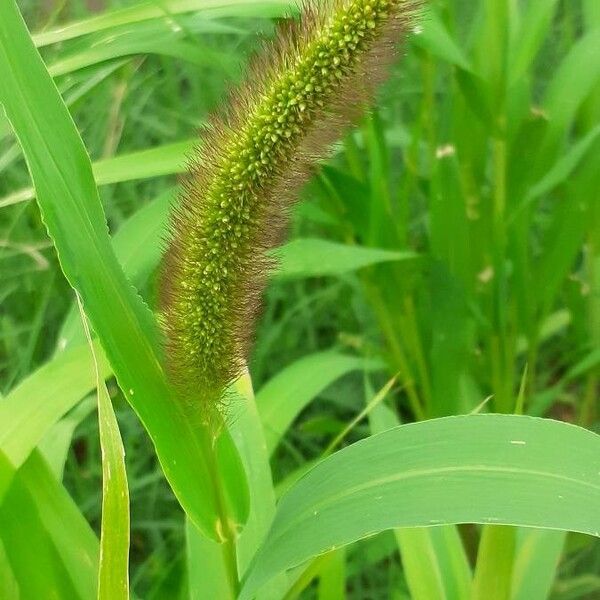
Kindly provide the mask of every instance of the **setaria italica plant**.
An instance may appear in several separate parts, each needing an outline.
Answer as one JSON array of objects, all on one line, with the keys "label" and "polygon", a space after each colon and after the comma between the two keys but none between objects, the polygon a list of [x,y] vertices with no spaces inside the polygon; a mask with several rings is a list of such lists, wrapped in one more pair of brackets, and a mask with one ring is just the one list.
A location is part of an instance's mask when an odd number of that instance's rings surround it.
[{"label": "setaria italica plant", "polygon": [[254,62],[247,82],[234,91],[225,112],[213,118],[192,158],[187,179],[170,223],[171,238],[164,262],[161,286],[166,343],[167,368],[175,385],[206,421],[221,413],[226,388],[243,370],[269,265],[267,251],[281,242],[289,209],[318,159],[325,157],[330,146],[361,111],[388,70],[400,40],[414,19],[419,0],[323,0],[305,5],[299,21],[281,27],[275,40],[267,46]]}]

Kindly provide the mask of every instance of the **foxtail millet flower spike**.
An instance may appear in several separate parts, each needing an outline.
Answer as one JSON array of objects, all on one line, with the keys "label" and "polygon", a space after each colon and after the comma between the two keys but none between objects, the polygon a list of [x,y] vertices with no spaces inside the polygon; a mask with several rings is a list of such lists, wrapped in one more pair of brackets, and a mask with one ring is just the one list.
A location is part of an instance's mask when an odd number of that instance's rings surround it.
[{"label": "foxtail millet flower spike", "polygon": [[289,209],[316,162],[327,155],[329,147],[358,115],[384,77],[396,54],[397,44],[413,22],[420,0],[323,0],[305,4],[299,21],[284,25],[254,62],[247,82],[232,93],[229,106],[212,120],[191,160],[189,173],[170,223],[170,240],[162,271],[161,292],[168,372],[177,389],[207,422],[222,413],[225,390],[243,371],[270,262],[266,252],[281,242]]}]

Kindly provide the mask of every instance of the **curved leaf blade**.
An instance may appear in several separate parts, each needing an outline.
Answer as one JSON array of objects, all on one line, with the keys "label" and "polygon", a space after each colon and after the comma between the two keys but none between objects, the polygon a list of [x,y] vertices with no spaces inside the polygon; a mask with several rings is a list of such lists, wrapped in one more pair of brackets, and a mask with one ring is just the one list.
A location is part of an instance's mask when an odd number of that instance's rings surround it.
[{"label": "curved leaf blade", "polygon": [[358,442],[324,460],[299,481],[281,500],[272,528],[250,571],[240,598],[248,599],[261,584],[283,570],[299,564],[312,557],[386,529],[471,522],[502,524],[575,531],[600,536],[600,436],[575,426],[555,421],[521,416],[497,415],[474,415],[437,419],[398,427]]},{"label": "curved leaf blade", "polygon": [[412,260],[419,257],[417,253],[410,251],[396,251],[345,244],[314,238],[300,238],[291,241],[272,253],[278,260],[277,269],[274,274],[278,278],[285,279],[309,277],[341,275],[350,272],[369,266],[385,262]]}]

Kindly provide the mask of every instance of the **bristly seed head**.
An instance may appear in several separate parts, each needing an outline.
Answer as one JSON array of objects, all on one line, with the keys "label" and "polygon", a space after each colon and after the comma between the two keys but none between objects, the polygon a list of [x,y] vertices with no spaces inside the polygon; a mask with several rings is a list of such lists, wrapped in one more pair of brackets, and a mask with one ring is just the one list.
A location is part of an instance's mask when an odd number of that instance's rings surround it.
[{"label": "bristly seed head", "polygon": [[330,144],[338,138],[344,128],[356,118],[386,73],[400,38],[411,25],[419,0],[325,0],[305,5],[301,21],[281,28],[275,42],[268,45],[256,60],[247,83],[234,92],[225,113],[213,119],[193,157],[179,203],[171,219],[171,238],[163,267],[161,289],[168,372],[179,393],[207,422],[220,413],[226,387],[239,375],[245,363],[269,263],[265,252],[279,243],[285,227],[287,212],[316,161],[326,155]]}]

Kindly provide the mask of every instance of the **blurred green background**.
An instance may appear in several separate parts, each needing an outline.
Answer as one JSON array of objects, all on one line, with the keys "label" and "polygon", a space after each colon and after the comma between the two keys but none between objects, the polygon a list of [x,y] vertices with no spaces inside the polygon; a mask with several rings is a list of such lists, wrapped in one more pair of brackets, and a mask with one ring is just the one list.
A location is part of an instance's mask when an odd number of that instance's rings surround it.
[{"label": "blurred green background", "polygon": [[[286,276],[274,277],[269,286],[250,364],[255,390],[307,355],[332,349],[361,358],[354,367],[327,376],[272,458],[276,482],[322,452],[391,376],[398,382],[386,399],[405,421],[483,410],[550,416],[598,430],[598,396],[600,376],[600,2],[594,0],[438,0],[429,2],[376,104],[338,146],[306,188],[292,215],[289,238],[301,240],[286,256]],[[248,2],[227,10],[181,11],[182,2],[145,3],[163,9],[164,16],[127,22],[111,11],[140,3],[97,0],[46,0],[19,3],[43,56],[72,113],[93,161],[111,233],[119,231],[138,211],[175,185],[196,131],[242,75],[249,58],[287,10],[283,2]],[[63,277],[32,196],[26,165],[7,123],[0,118],[0,394],[6,394],[59,349],[75,297]],[[132,504],[132,587],[141,598],[175,598],[185,586],[183,514],[165,482],[144,430],[113,383],[113,395],[125,445]],[[94,398],[88,398],[62,420],[65,444],[64,484],[95,529],[100,519],[101,466]],[[408,591],[393,535],[385,533],[348,549],[347,593],[350,598],[407,598]],[[600,545],[589,537],[568,535],[550,598],[600,598]],[[142,294],[154,304],[157,245],[141,243],[137,251],[145,269]],[[71,38],[58,25],[92,17],[82,35]],[[461,529],[470,556],[476,555],[477,533],[473,526]],[[349,442],[368,435],[368,426],[360,422],[346,435]],[[154,227],[161,227],[162,209],[147,218]]]}]

